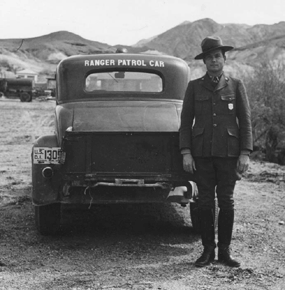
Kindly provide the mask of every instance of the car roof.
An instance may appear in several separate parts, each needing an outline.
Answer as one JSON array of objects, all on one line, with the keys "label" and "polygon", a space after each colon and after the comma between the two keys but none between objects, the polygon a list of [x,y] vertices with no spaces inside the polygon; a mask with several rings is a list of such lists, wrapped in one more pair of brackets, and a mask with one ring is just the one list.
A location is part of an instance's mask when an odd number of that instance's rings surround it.
[{"label": "car roof", "polygon": [[[72,56],[61,61],[57,68],[57,78],[58,86],[57,97],[59,102],[63,102],[78,99],[90,98],[90,93],[84,91],[85,77],[91,73],[106,71],[112,71],[117,70],[154,73],[158,75],[163,79],[164,85],[163,92],[154,94],[146,93],[141,93],[142,98],[154,97],[159,98],[164,98],[183,99],[184,95],[189,79],[189,68],[186,62],[181,59],[172,56],[162,55],[123,53],[111,53],[109,54],[102,54],[82,55]],[[138,92],[131,93],[127,92],[122,92],[122,95],[129,96],[133,94],[138,94]],[[106,93],[101,95],[102,98],[106,97]],[[100,96],[100,92],[96,92],[97,97]]]}]

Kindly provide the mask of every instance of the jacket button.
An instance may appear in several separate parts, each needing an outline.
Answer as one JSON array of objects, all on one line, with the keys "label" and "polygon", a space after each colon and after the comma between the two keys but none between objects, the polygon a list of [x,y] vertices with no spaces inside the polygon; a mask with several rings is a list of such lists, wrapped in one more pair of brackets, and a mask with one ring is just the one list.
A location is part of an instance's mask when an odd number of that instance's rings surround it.
[{"label": "jacket button", "polygon": [[217,127],[217,124],[213,124],[214,127]]},{"label": "jacket button", "polygon": [[214,118],[216,115],[216,113],[213,113]]}]

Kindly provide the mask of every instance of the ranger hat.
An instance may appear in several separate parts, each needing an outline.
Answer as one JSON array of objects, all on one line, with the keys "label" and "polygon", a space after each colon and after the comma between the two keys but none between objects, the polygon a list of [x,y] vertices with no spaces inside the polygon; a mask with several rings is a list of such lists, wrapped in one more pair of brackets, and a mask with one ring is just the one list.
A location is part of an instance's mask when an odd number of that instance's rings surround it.
[{"label": "ranger hat", "polygon": [[228,51],[233,49],[235,47],[229,46],[224,46],[220,37],[207,37],[201,42],[202,53],[198,54],[195,58],[196,59],[203,59],[207,53],[217,49],[221,49],[224,52]]}]

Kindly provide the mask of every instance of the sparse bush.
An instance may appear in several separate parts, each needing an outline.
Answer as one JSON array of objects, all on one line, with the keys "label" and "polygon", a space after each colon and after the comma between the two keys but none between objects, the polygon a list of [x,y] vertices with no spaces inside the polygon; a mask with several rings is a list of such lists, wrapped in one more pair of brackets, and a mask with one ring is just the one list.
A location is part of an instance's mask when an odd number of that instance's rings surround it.
[{"label": "sparse bush", "polygon": [[285,132],[285,80],[284,75],[285,67],[284,65],[274,66],[271,64],[263,64],[251,78],[245,80],[252,111],[252,120],[254,143],[256,147],[265,149],[268,161],[276,162],[280,159],[276,152],[283,152],[284,141],[283,132]]}]

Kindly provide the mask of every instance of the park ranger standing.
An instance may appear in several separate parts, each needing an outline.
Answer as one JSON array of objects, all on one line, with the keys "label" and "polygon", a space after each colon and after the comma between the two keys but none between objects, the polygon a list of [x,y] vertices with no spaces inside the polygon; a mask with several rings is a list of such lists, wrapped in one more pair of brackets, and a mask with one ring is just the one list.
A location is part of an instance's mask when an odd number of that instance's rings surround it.
[{"label": "park ranger standing", "polygon": [[230,248],[234,219],[234,190],[236,182],[249,167],[249,155],[252,150],[252,139],[251,116],[249,103],[245,88],[241,80],[227,76],[223,71],[226,59],[225,52],[234,48],[230,46],[224,46],[220,37],[206,37],[201,44],[202,52],[194,58],[201,59],[206,66],[207,72],[203,77],[189,82],[185,95],[181,117],[180,138],[180,149],[183,156],[183,169],[192,174],[199,190],[199,199],[198,203],[201,226],[201,237],[204,251],[194,264],[198,267],[206,266],[215,259],[215,247],[216,249],[214,222],[214,211],[215,195],[217,196],[219,208],[218,227],[218,261],[232,267],[239,267],[240,263],[230,256]]}]

